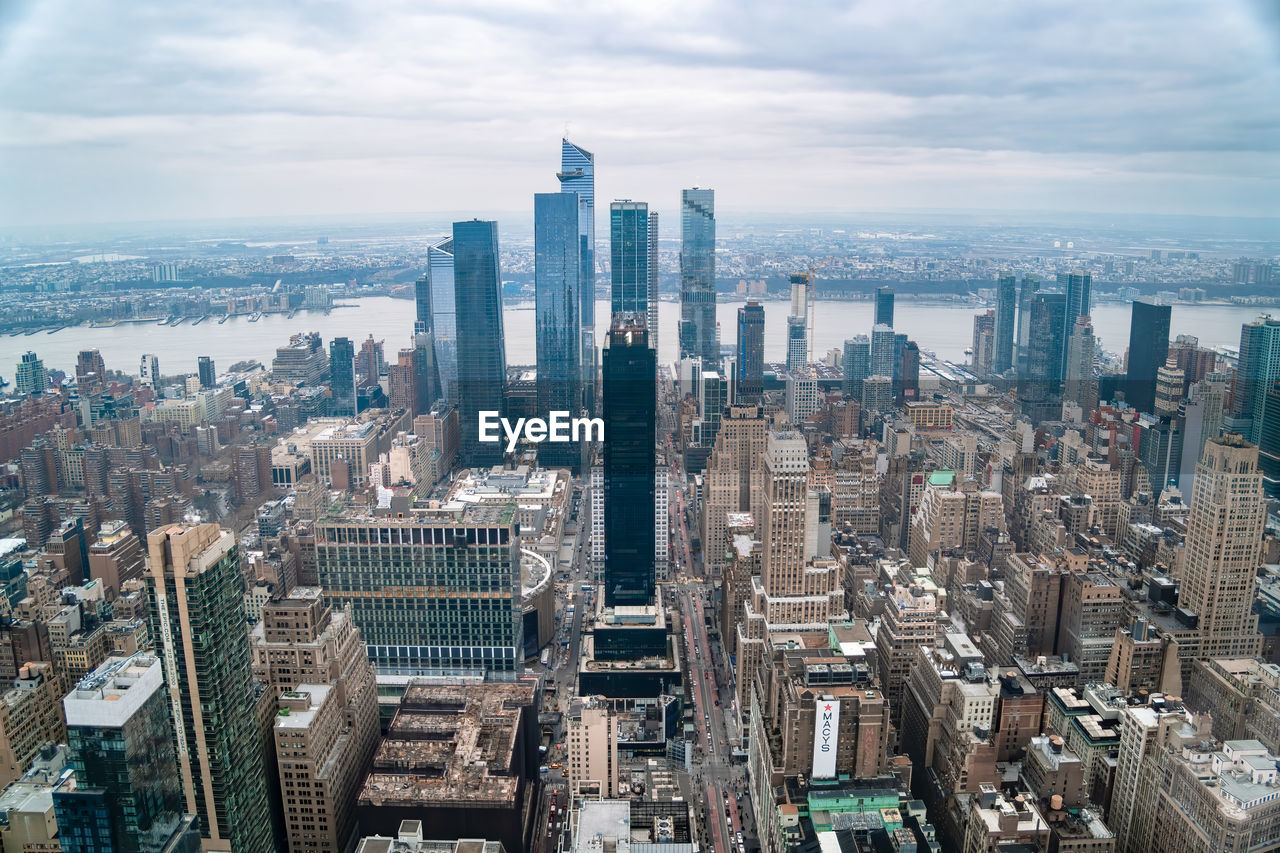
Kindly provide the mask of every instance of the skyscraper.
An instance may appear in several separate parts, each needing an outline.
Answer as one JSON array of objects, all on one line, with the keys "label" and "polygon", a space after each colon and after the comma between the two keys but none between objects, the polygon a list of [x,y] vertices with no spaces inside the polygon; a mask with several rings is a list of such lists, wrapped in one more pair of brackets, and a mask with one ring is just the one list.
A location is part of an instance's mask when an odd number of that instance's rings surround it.
[{"label": "skyscraper", "polygon": [[894,303],[895,295],[893,289],[888,286],[882,286],[877,288],[875,295],[874,325],[883,325],[892,328],[894,323]]},{"label": "skyscraper", "polygon": [[1033,274],[1024,274],[1018,298],[1018,310],[1016,334],[1015,359],[1015,367],[1019,378],[1026,374],[1029,355],[1030,331],[1030,301],[1039,288],[1039,277]]},{"label": "skyscraper", "polygon": [[447,239],[428,248],[427,271],[430,287],[431,329],[442,396],[450,403],[457,404],[458,365],[457,334],[458,327],[456,314],[453,240]]},{"label": "skyscraper", "polygon": [[22,356],[21,361],[15,368],[15,392],[21,396],[26,396],[43,394],[49,385],[48,375],[41,360],[34,351],[29,351]]},{"label": "skyscraper", "polygon": [[212,358],[208,356],[200,356],[198,359],[198,373],[200,384],[202,389],[211,389],[216,383],[216,372],[214,362]]},{"label": "skyscraper", "polygon": [[994,368],[995,346],[995,338],[997,319],[995,310],[989,309],[983,313],[975,315],[973,326],[973,336],[971,350],[972,355],[971,362],[975,372],[980,376],[984,376],[990,373]]},{"label": "skyscraper", "polygon": [[715,311],[715,226],[713,190],[695,188],[682,191],[681,314],[679,352],[682,358],[699,358],[707,369],[716,369],[719,363]]},{"label": "skyscraper", "polygon": [[864,334],[845,340],[842,364],[843,368],[842,392],[846,399],[860,401],[862,382],[870,375],[870,339]]},{"label": "skyscraper", "polygon": [[1124,384],[1125,401],[1134,408],[1143,412],[1152,412],[1154,408],[1155,389],[1158,369],[1166,363],[1168,356],[1171,307],[1143,300],[1137,300],[1132,303],[1132,309],[1127,372]]},{"label": "skyscraper", "polygon": [[[542,193],[535,196],[534,251],[536,316],[535,321],[538,407],[541,417],[548,417],[551,411],[565,411],[576,417],[583,408],[580,301],[581,271],[578,217],[580,208],[574,195],[566,193]],[[574,444],[545,442],[539,445],[539,462],[548,467],[579,466],[581,454]]]},{"label": "skyscraper", "polygon": [[811,295],[810,290],[811,279],[808,272],[790,275],[791,295],[791,306],[787,321],[787,336],[786,367],[790,373],[806,368],[809,362],[808,341],[809,312]]},{"label": "skyscraper", "polygon": [[758,402],[763,391],[764,359],[764,332],[765,312],[762,304],[755,300],[751,300],[737,310],[737,340],[738,396],[745,402]]},{"label": "skyscraper", "polygon": [[648,317],[648,303],[651,280],[649,267],[650,251],[650,232],[648,203],[625,200],[613,202],[610,207],[611,313],[640,313]]},{"label": "skyscraper", "polygon": [[995,333],[994,371],[999,375],[1013,368],[1017,337],[1016,330],[1017,293],[1016,278],[1012,272],[1006,271],[999,274],[997,281],[997,299]]},{"label": "skyscraper", "polygon": [[1084,414],[1088,415],[1098,405],[1098,388],[1095,370],[1096,341],[1089,316],[1077,317],[1068,341],[1066,365],[1064,399],[1080,406]]},{"label": "skyscraper", "polygon": [[506,366],[499,264],[497,222],[476,220],[453,223],[454,288],[457,329],[458,406],[461,429],[461,464],[469,466],[486,466],[500,463],[503,455],[502,442],[479,442],[479,413],[483,411],[503,412],[504,408]]},{"label": "skyscraper", "polygon": [[1019,398],[1023,405],[1023,411],[1037,424],[1044,420],[1056,420],[1061,414],[1061,387],[1065,345],[1065,326],[1063,320],[1066,303],[1066,295],[1045,293],[1032,296],[1027,307],[1029,339],[1026,372],[1019,377]]},{"label": "skyscraper", "polygon": [[660,234],[658,213],[651,211],[649,215],[648,251],[648,271],[649,281],[647,305],[647,329],[649,333],[649,344],[655,351],[659,349],[658,333],[659,329],[659,244]]},{"label": "skyscraper", "polygon": [[148,534],[148,585],[150,631],[164,664],[166,686],[176,732],[179,778],[185,798],[185,812],[198,816],[202,835],[213,849],[268,851],[275,848],[262,741],[256,712],[250,660],[249,638],[244,619],[238,549],[234,534],[213,524],[186,524],[160,528]]},{"label": "skyscraper", "polygon": [[895,336],[892,328],[884,324],[878,324],[873,328],[870,340],[870,374],[893,378],[896,372],[895,353]]},{"label": "skyscraper", "polygon": [[605,556],[605,606],[653,604],[655,593],[654,534],[656,411],[656,352],[649,347],[643,316],[621,314],[613,319],[602,361],[602,391],[605,438],[603,445]]},{"label": "skyscraper", "polygon": [[1255,321],[1242,325],[1238,362],[1231,394],[1231,427],[1255,443],[1260,443],[1264,426],[1266,395],[1280,375],[1280,319],[1262,317]]},{"label": "skyscraper", "polygon": [[159,392],[160,375],[158,361],[158,357],[153,354],[143,354],[141,358],[139,375],[141,384]]},{"label": "skyscraper", "polygon": [[582,385],[585,408],[594,413],[595,408],[596,370],[597,359],[594,341],[595,315],[595,277],[594,154],[562,138],[561,169],[557,174],[563,192],[577,195],[579,208],[578,221],[580,245],[579,258],[581,273],[579,292],[580,303],[579,318],[582,338],[579,348],[582,365]]},{"label": "skyscraper", "polygon": [[201,848],[192,818],[183,814],[183,796],[161,661],[153,654],[140,652],[130,657],[112,657],[80,681],[64,699],[68,743],[77,780],[73,791],[59,790],[53,794],[61,849],[67,853],[149,853],[153,851],[195,851]]},{"label": "skyscraper", "polygon": [[[1091,315],[1091,274],[1082,270],[1075,270],[1065,275],[1066,311],[1063,339],[1067,340],[1074,331],[1077,317]],[[1064,350],[1064,366],[1066,354]]]},{"label": "skyscraper", "polygon": [[346,337],[336,337],[330,343],[330,386],[332,397],[330,413],[337,417],[354,417],[357,413],[356,379],[355,374],[355,352],[353,343]]},{"label": "skyscraper", "polygon": [[1250,658],[1259,654],[1258,616],[1252,612],[1266,511],[1257,448],[1233,433],[1208,440],[1196,470],[1187,526],[1185,566],[1178,605],[1196,613],[1201,637],[1198,658]]}]

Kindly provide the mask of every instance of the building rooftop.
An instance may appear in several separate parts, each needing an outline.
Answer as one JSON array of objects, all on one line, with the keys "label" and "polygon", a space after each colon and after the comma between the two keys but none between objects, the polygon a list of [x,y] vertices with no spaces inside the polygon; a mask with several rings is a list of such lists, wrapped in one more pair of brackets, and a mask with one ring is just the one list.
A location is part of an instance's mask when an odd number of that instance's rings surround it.
[{"label": "building rooftop", "polygon": [[63,701],[68,726],[120,727],[135,714],[150,697],[163,688],[162,666],[158,658],[150,653],[140,652],[129,657],[112,657],[82,679]]}]

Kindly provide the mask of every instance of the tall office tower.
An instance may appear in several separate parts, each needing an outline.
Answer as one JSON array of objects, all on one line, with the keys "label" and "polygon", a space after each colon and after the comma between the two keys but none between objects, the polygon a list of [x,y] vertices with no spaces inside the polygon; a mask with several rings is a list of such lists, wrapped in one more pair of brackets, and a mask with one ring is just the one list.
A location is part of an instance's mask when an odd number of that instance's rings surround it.
[{"label": "tall office tower", "polygon": [[177,525],[156,529],[147,536],[148,568],[149,628],[161,654],[176,733],[179,775],[187,813],[197,815],[206,850],[271,850],[275,845],[261,734],[259,730],[251,670],[249,638],[244,620],[238,547],[234,535],[212,523]]},{"label": "tall office tower", "polygon": [[1039,277],[1033,274],[1024,274],[1018,298],[1018,311],[1016,332],[1015,363],[1017,374],[1020,378],[1026,372],[1030,346],[1030,305],[1032,297],[1039,291]]},{"label": "tall office tower", "polygon": [[330,405],[330,413],[336,417],[354,417],[357,413],[357,404],[354,345],[347,337],[336,337],[330,343],[330,386],[332,397]]},{"label": "tall office tower", "polygon": [[14,390],[20,396],[27,396],[43,394],[47,390],[49,383],[48,374],[41,360],[34,351],[28,351],[21,357],[21,361],[15,368],[15,377]]},{"label": "tall office tower", "polygon": [[432,329],[434,324],[432,300],[432,286],[430,273],[425,273],[415,281],[414,289],[415,305],[415,317],[414,328],[415,332],[428,330]]},{"label": "tall office tower", "polygon": [[749,300],[746,305],[738,309],[737,320],[737,335],[738,397],[744,402],[758,402],[763,392],[764,368],[764,332],[765,312],[762,304],[755,300]]},{"label": "tall office tower", "polygon": [[1132,308],[1127,371],[1123,385],[1126,403],[1139,411],[1153,412],[1157,371],[1168,359],[1171,306],[1136,299],[1132,304]]},{"label": "tall office tower", "polygon": [[1001,374],[1013,368],[1017,337],[1016,319],[1017,305],[1017,294],[1016,277],[1011,271],[1000,272],[997,281],[997,299],[995,333],[995,348],[993,368],[995,373]]},{"label": "tall office tower", "polygon": [[995,337],[997,321],[996,311],[988,310],[980,314],[975,315],[973,323],[973,336],[971,348],[971,363],[975,372],[980,376],[985,376],[991,373],[994,368],[995,354]]},{"label": "tall office tower", "polygon": [[393,410],[405,410],[413,417],[418,406],[416,382],[417,372],[414,364],[416,349],[401,349],[397,355],[397,361],[388,366],[387,377],[387,395],[389,408]]},{"label": "tall office tower", "polygon": [[457,324],[455,294],[455,263],[452,239],[447,239],[428,248],[427,259],[427,277],[429,281],[430,293],[431,328],[442,395],[447,402],[457,405],[458,377]]},{"label": "tall office tower", "polygon": [[1098,386],[1095,372],[1096,350],[1096,341],[1089,316],[1076,317],[1075,324],[1068,339],[1066,366],[1064,377],[1064,400],[1077,404],[1086,416],[1098,406]]},{"label": "tall office tower", "polygon": [[581,275],[579,288],[581,335],[579,349],[582,362],[582,387],[584,399],[583,407],[594,414],[596,402],[597,353],[595,342],[595,283],[596,275],[595,252],[594,155],[562,137],[561,168],[557,175],[563,193],[576,195],[579,207],[578,220],[580,247],[579,256]]},{"label": "tall office tower", "polygon": [[682,358],[699,358],[707,369],[716,369],[720,361],[716,339],[714,190],[694,188],[682,191],[682,245],[680,258],[681,274],[681,316],[679,353]]},{"label": "tall office tower", "polygon": [[1065,275],[1066,312],[1063,335],[1065,340],[1070,336],[1075,327],[1077,318],[1081,316],[1088,316],[1091,312],[1091,287],[1092,283],[1091,274],[1082,270],[1075,270]]},{"label": "tall office tower", "polygon": [[762,489],[760,464],[765,449],[767,425],[762,408],[758,403],[739,403],[728,407],[703,475],[702,510],[701,524],[706,567],[710,576],[720,575],[727,561],[725,546],[728,515],[735,513],[750,513],[759,519]]},{"label": "tall office tower", "polygon": [[317,578],[334,607],[347,607],[367,646],[369,657],[382,673],[394,675],[468,675],[517,672],[523,659],[518,542],[514,503],[504,507],[472,506],[462,512],[410,509],[408,501],[393,497],[392,506],[371,516],[354,511],[322,519],[315,524]]},{"label": "tall office tower", "polygon": [[76,778],[75,790],[59,789],[53,795],[61,849],[67,853],[145,853],[149,851],[199,851],[200,837],[192,817],[183,813],[183,796],[161,661],[151,653],[140,652],[130,657],[110,657],[74,687],[63,702],[67,723],[67,741]]},{"label": "tall office tower", "polygon": [[611,313],[644,314],[647,322],[650,282],[649,260],[650,254],[648,203],[619,200],[610,205]]},{"label": "tall office tower", "polygon": [[893,289],[888,286],[877,287],[875,295],[874,325],[882,325],[892,328],[894,324],[894,305],[895,295]]},{"label": "tall office tower", "polygon": [[213,388],[216,384],[216,373],[214,361],[210,356],[200,356],[198,359],[198,375],[200,383],[202,389],[208,389]]},{"label": "tall office tower", "polygon": [[897,355],[896,368],[894,379],[894,394],[898,403],[903,403],[919,399],[919,375],[920,353],[916,341],[906,340]]},{"label": "tall office tower", "polygon": [[1180,418],[1154,416],[1144,413],[1137,418],[1139,432],[1138,457],[1145,467],[1153,496],[1157,499],[1164,490],[1176,481],[1180,470],[1183,451],[1183,426]]},{"label": "tall office tower", "polygon": [[418,328],[413,337],[414,349],[413,362],[416,400],[418,404],[414,412],[415,416],[427,413],[441,397],[441,388],[438,368],[435,357],[434,336],[430,329]]},{"label": "tall office tower", "polygon": [[798,316],[787,316],[787,338],[786,367],[789,372],[799,371],[808,367],[808,350],[806,318]]},{"label": "tall office tower", "polygon": [[1157,378],[1153,412],[1158,417],[1174,417],[1178,415],[1184,396],[1183,392],[1184,384],[1184,373],[1181,368],[1177,367],[1175,359],[1171,356],[1165,365],[1161,366],[1157,372]]},{"label": "tall office tower", "polygon": [[873,328],[870,340],[870,374],[892,378],[896,373],[895,350],[895,336],[891,327],[883,324],[878,324]]},{"label": "tall office tower", "polygon": [[153,354],[144,354],[141,358],[139,375],[141,384],[145,385],[153,390],[159,390],[160,375],[158,361],[158,357]]},{"label": "tall office tower", "polygon": [[659,349],[658,333],[659,329],[659,243],[660,239],[659,216],[658,212],[649,212],[648,244],[648,270],[647,327],[650,337],[650,345],[655,351]]},{"label": "tall office tower", "polygon": [[[576,418],[583,408],[580,305],[581,245],[578,220],[579,206],[577,198],[570,193],[540,193],[535,195],[534,262],[536,314],[535,319],[538,411],[542,417],[548,417],[551,411],[564,411]],[[538,446],[539,463],[546,467],[569,467],[577,470],[581,463],[581,448],[575,444],[544,442]]]},{"label": "tall office tower", "polygon": [[1019,395],[1025,413],[1032,417],[1034,424],[1044,420],[1056,420],[1060,415],[1062,368],[1065,345],[1063,317],[1066,301],[1065,295],[1045,293],[1033,296],[1028,304],[1029,323],[1029,341],[1026,371],[1019,378]]},{"label": "tall office tower", "polygon": [[655,496],[656,388],[656,352],[648,346],[644,315],[620,315],[613,318],[602,360],[602,409],[605,432],[603,455],[605,557],[605,605],[649,605],[654,603],[655,586],[653,508]]},{"label": "tall office tower", "polygon": [[375,383],[379,381],[379,377],[386,371],[386,364],[384,348],[385,340],[375,340],[371,333],[367,339],[363,341],[356,357],[356,370],[366,383]]},{"label": "tall office tower", "polygon": [[1231,393],[1230,429],[1237,431],[1256,444],[1260,442],[1264,424],[1266,394],[1280,375],[1280,319],[1263,317],[1253,322],[1242,325],[1238,362]]},{"label": "tall office tower", "polygon": [[860,401],[863,381],[870,375],[871,353],[870,339],[863,334],[845,340],[842,363],[843,375],[842,392],[846,399]]},{"label": "tall office tower", "polygon": [[349,611],[333,612],[318,587],[297,587],[287,596],[263,605],[260,622],[252,629],[254,672],[260,681],[270,685],[280,702],[280,712],[274,717],[274,738],[281,794],[288,804],[285,819],[291,853],[352,850],[356,828],[354,806],[369,762],[378,743],[379,729],[375,675]]},{"label": "tall office tower", "polygon": [[1181,469],[1178,480],[1179,489],[1185,494],[1193,494],[1195,470],[1202,456],[1205,443],[1221,434],[1224,417],[1224,402],[1227,396],[1228,380],[1226,373],[1210,372],[1201,381],[1192,385],[1182,411],[1184,426],[1184,436]]},{"label": "tall office tower", "polygon": [[1258,616],[1252,612],[1266,510],[1257,447],[1230,433],[1206,441],[1202,457],[1196,468],[1190,513],[1187,523],[1186,552],[1179,604],[1197,614],[1201,639],[1198,658],[1249,658],[1259,654]]},{"label": "tall office tower", "polygon": [[103,381],[105,377],[105,363],[98,349],[80,350],[77,356],[76,371],[77,385],[85,385]]},{"label": "tall office tower", "polygon": [[506,365],[499,264],[497,223],[493,221],[472,220],[453,223],[454,284],[457,329],[457,353],[458,406],[461,429],[461,464],[474,467],[500,464],[503,456],[502,442],[480,442],[479,437],[479,413],[483,411],[502,413],[505,393]]}]

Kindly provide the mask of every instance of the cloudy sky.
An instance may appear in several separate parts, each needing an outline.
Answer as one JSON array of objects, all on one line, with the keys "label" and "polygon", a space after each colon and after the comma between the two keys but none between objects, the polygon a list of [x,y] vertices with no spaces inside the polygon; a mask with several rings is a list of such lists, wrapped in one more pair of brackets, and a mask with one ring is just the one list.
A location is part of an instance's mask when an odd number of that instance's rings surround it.
[{"label": "cloudy sky", "polygon": [[870,2],[602,2],[574,15],[563,2],[236,2],[4,0],[0,4],[0,225],[206,218],[416,212],[476,213],[527,210],[532,192],[552,190],[562,132],[597,154],[599,196],[640,198],[669,209],[683,186],[715,186],[721,210],[806,212],[939,208],[1275,216],[1280,208],[1280,10],[1275,0],[1074,0],[1070,2],[889,0]]}]

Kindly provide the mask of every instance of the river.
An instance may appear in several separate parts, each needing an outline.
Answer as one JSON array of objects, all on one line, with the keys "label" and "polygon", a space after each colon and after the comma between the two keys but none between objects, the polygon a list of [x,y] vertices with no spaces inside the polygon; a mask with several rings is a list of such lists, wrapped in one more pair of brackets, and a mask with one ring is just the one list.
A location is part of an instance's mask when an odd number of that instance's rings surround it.
[{"label": "river", "polygon": [[[269,366],[276,347],[287,343],[290,333],[317,330],[327,343],[332,337],[346,335],[358,344],[370,334],[385,341],[387,359],[394,360],[397,349],[409,345],[413,301],[372,296],[325,313],[300,311],[291,319],[284,314],[264,315],[257,323],[240,316],[219,325],[213,318],[194,326],[189,321],[173,328],[152,323],[99,328],[77,327],[28,336],[0,337],[0,372],[12,381],[14,367],[26,351],[35,350],[47,368],[73,372],[78,351],[99,348],[108,368],[137,374],[141,353],[157,354],[164,376],[195,372],[199,355],[210,355],[221,371],[238,361],[255,359]],[[910,335],[922,348],[948,360],[961,361],[971,342],[974,307],[900,299],[895,310],[895,329]],[[1186,333],[1198,335],[1203,346],[1238,346],[1241,324],[1258,317],[1258,307],[1226,305],[1175,305],[1172,310],[1171,337]],[[816,358],[849,337],[871,332],[873,305],[869,302],[825,301],[817,305],[815,335]],[[532,364],[535,360],[534,313],[532,302],[506,306],[504,318],[508,364]],[[1105,303],[1093,307],[1094,328],[1105,349],[1121,354],[1127,346],[1130,315],[1129,304]],[[765,360],[778,363],[785,360],[785,331],[789,300],[766,300]],[[679,303],[663,302],[660,307],[659,336],[661,361],[668,364],[676,359]],[[724,342],[736,341],[736,312],[742,301],[721,302],[716,309]],[[597,302],[596,317],[608,318],[609,306],[604,300]],[[601,322],[597,341],[603,340],[605,325]]]}]

